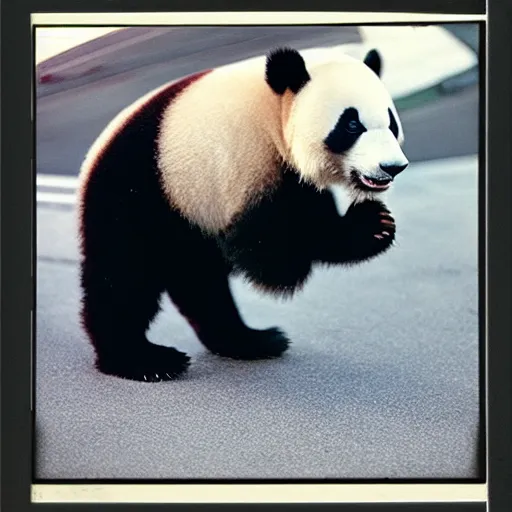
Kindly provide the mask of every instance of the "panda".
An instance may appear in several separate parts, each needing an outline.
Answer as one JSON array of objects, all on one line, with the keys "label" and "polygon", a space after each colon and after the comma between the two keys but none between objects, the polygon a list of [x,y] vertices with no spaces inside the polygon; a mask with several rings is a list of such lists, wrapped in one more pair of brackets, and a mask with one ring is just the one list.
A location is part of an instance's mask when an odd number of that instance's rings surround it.
[{"label": "panda", "polygon": [[[262,292],[288,298],[302,288],[316,265],[357,265],[381,255],[394,244],[396,224],[381,195],[409,163],[402,150],[404,137],[399,115],[380,78],[382,63],[378,50],[370,50],[363,59],[346,57],[307,63],[299,51],[282,46],[262,57],[203,71],[165,85],[143,97],[114,119],[89,150],[81,169],[78,196],[80,247],[81,320],[95,351],[96,369],[105,374],[143,382],[169,381],[185,373],[190,363],[189,356],[175,348],[152,344],[145,335],[158,310],[161,295],[166,292],[207,350],[222,357],[245,360],[276,358],[286,351],[291,341],[277,326],[259,330],[249,327],[239,313],[230,289],[229,276],[240,275]],[[331,188],[337,186],[348,193],[352,203],[344,215],[340,215]]]}]

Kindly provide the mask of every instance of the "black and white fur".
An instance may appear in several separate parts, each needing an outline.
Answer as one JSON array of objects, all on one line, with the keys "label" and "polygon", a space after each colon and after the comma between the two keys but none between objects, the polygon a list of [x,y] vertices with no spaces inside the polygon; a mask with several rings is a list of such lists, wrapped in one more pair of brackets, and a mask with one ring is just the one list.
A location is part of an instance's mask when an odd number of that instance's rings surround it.
[{"label": "black and white fur", "polygon": [[[315,264],[358,264],[380,255],[391,246],[395,235],[395,222],[378,196],[408,163],[400,147],[404,137],[395,106],[379,78],[381,66],[379,54],[372,50],[363,62],[348,58],[307,66],[299,52],[287,48],[274,51],[266,57],[203,72],[159,88],[124,111],[111,123],[89,151],[81,171],[80,204],[82,320],[95,349],[97,368],[104,373],[141,381],[171,380],[186,371],[190,358],[178,350],[150,343],[145,335],[159,308],[160,295],[166,291],[207,349],[222,356],[244,360],[281,356],[290,342],[278,328],[259,330],[248,327],[237,310],[228,282],[230,274],[239,273],[260,289],[274,294],[291,295],[303,286]],[[340,217],[329,186],[341,185],[354,200],[345,215]]]}]

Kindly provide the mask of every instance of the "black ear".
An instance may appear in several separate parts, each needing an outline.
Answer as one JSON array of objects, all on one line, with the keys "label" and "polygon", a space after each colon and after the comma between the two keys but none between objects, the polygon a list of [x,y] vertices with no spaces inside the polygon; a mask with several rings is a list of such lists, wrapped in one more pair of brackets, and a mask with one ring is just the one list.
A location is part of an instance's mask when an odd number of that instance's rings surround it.
[{"label": "black ear", "polygon": [[297,93],[310,79],[310,77],[302,57],[296,50],[288,48],[279,48],[274,50],[267,56],[266,65],[266,80],[270,87],[278,94],[283,94],[288,87],[293,93]]},{"label": "black ear", "polygon": [[375,48],[369,51],[364,59],[364,63],[371,69],[380,77],[382,70],[382,61],[381,57],[379,53]]}]

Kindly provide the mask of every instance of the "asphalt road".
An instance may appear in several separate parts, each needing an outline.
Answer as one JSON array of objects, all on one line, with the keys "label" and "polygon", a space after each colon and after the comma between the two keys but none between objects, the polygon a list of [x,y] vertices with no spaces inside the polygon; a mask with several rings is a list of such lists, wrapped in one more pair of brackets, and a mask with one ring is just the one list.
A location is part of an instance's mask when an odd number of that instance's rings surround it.
[{"label": "asphalt road", "polygon": [[[191,371],[182,381],[150,385],[114,379],[97,373],[92,366],[92,352],[77,321],[79,300],[75,214],[73,207],[37,205],[36,409],[38,478],[470,478],[476,476],[475,454],[478,419],[477,202],[477,161],[473,156],[460,160],[411,165],[397,182],[389,203],[397,220],[399,244],[392,252],[369,264],[348,270],[318,269],[303,293],[290,302],[277,302],[261,296],[236,279],[232,284],[244,317],[254,328],[278,324],[292,336],[292,349],[282,360],[248,363],[223,360],[206,353],[166,298],[162,302],[163,310],[148,335],[153,342],[173,345],[193,356]],[[90,84],[39,98],[37,106],[37,171],[52,174],[76,174],[85,151],[111,117],[129,102],[161,82],[192,72],[201,59],[181,57],[165,64],[156,63]],[[471,89],[403,114],[408,156],[413,161],[477,153],[477,93]],[[209,66],[246,54],[259,39],[235,42],[219,51]],[[210,39],[203,40],[204,50],[215,52]]]}]

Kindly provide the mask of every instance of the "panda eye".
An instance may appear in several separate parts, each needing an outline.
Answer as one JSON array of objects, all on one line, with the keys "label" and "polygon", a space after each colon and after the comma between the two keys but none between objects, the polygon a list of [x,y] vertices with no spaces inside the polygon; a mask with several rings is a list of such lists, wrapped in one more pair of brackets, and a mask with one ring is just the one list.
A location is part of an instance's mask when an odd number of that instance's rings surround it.
[{"label": "panda eye", "polygon": [[354,120],[350,120],[347,124],[346,127],[346,131],[350,133],[357,133],[361,131],[360,123],[358,121]]}]

